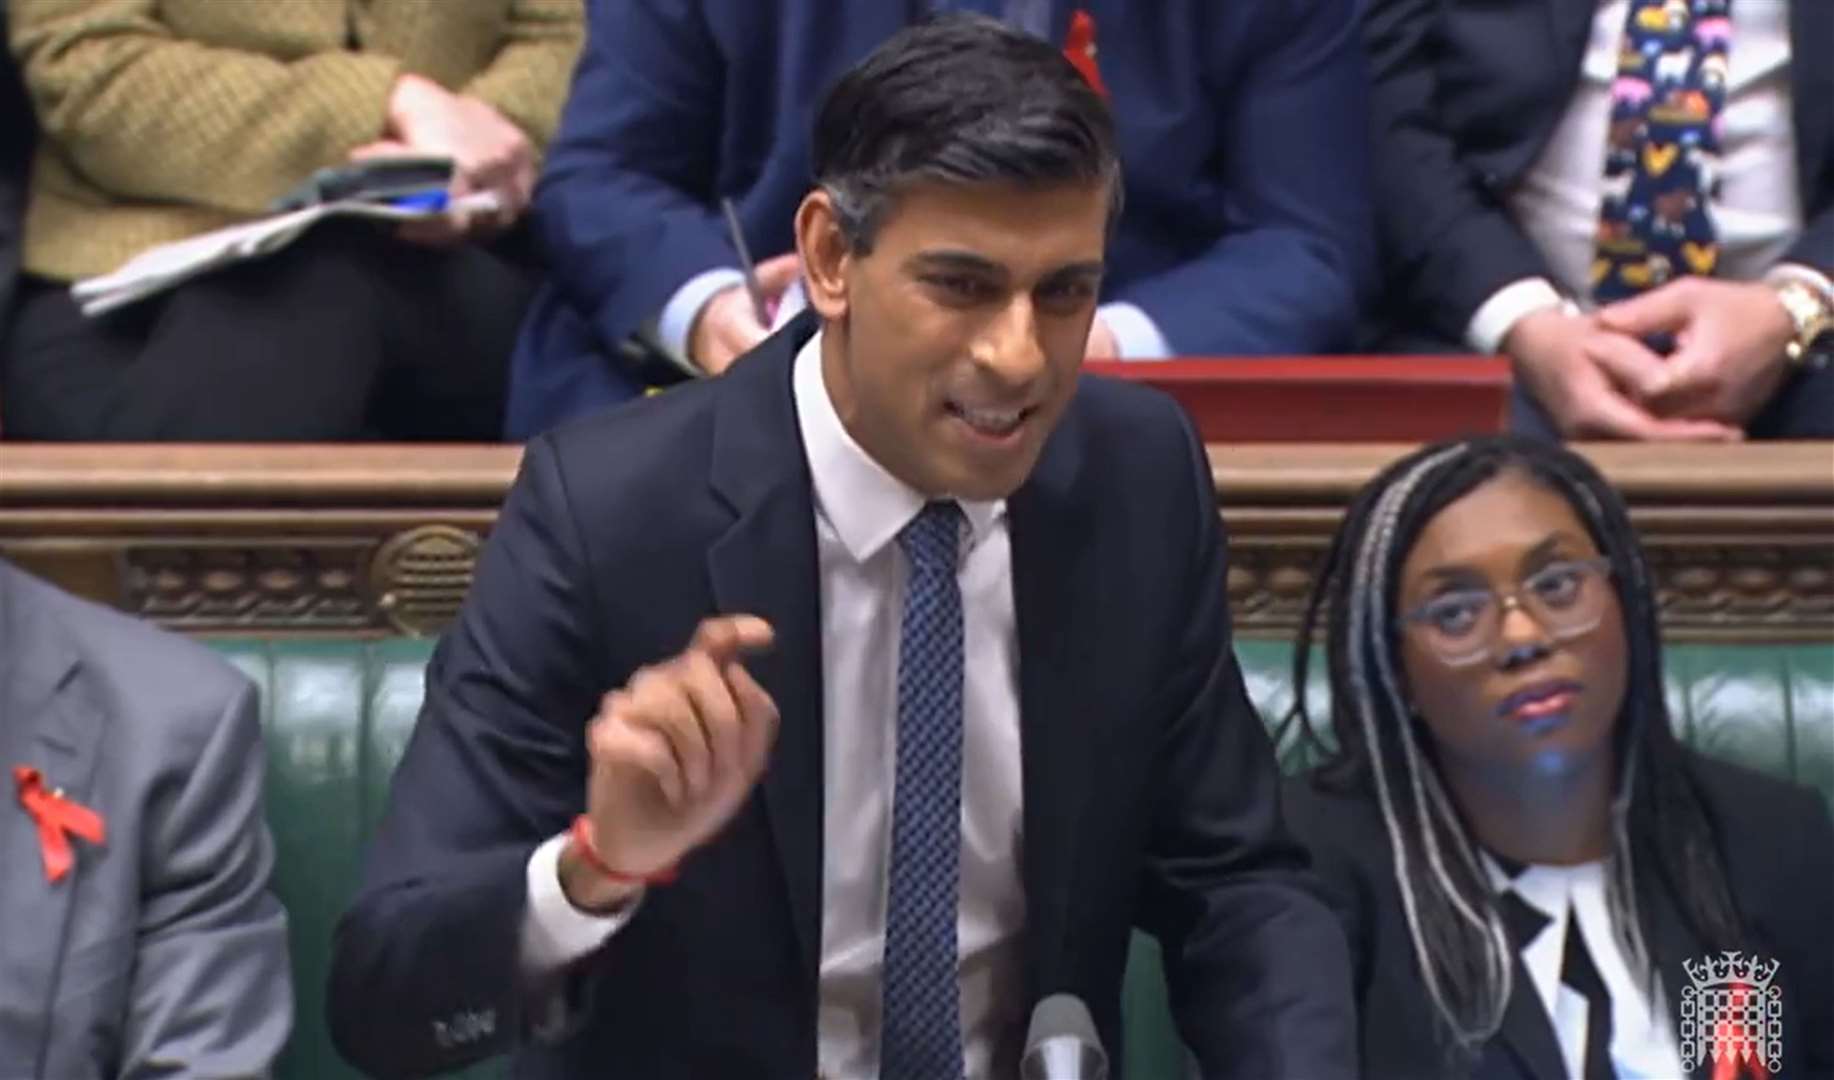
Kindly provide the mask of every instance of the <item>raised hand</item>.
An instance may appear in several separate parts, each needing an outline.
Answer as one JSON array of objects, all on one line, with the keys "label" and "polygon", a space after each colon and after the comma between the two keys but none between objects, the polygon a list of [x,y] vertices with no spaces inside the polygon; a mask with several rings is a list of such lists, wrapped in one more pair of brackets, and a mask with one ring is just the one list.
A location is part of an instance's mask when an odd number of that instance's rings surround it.
[{"label": "raised hand", "polygon": [[[607,693],[587,733],[591,764],[587,798],[592,846],[599,860],[620,874],[640,879],[668,869],[717,834],[742,806],[764,771],[780,723],[776,705],[743,665],[741,658],[771,645],[773,629],[756,616],[732,615],[703,620],[686,650],[665,662],[640,669],[623,688]],[[586,864],[571,842],[561,855],[561,886],[575,906],[590,910],[614,905],[635,887],[615,882]]]}]

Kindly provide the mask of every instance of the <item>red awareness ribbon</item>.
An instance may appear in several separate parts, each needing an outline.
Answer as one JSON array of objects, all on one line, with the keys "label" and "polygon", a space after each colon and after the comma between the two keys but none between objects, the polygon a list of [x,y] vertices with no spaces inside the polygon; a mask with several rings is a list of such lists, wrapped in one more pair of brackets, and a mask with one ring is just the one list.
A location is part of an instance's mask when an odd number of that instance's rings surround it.
[{"label": "red awareness ribbon", "polygon": [[74,854],[68,837],[73,835],[93,845],[103,844],[105,836],[105,824],[100,814],[65,797],[60,791],[47,789],[41,772],[34,767],[19,765],[12,768],[20,803],[37,825],[47,881],[55,884],[68,874],[74,865]]},{"label": "red awareness ribbon", "polygon": [[1108,93],[1100,74],[1097,56],[1095,19],[1087,11],[1079,9],[1074,12],[1067,34],[1064,55],[1099,95],[1106,98]]}]

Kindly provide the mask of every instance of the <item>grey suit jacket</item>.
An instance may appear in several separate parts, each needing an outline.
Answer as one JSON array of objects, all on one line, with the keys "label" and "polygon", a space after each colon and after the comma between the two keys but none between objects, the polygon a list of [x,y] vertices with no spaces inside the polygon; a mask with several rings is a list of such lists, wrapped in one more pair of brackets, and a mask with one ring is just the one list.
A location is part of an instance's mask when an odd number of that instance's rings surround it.
[{"label": "grey suit jacket", "polygon": [[292,999],[284,912],[269,887],[275,853],[262,816],[263,759],[255,688],[231,666],[200,646],[64,594],[0,561],[0,783],[15,789],[13,766],[32,765],[70,798],[103,814],[107,835],[102,846],[75,840],[76,869],[56,883],[47,881],[36,828],[13,789],[0,796],[0,1079],[80,1080],[104,1078],[266,1076],[291,1029]]}]

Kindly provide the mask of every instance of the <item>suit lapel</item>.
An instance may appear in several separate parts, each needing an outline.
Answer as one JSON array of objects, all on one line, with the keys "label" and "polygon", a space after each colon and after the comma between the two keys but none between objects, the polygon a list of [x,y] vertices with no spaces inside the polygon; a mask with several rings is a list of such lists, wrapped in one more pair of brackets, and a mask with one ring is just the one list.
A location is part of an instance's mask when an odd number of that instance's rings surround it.
[{"label": "suit lapel", "polygon": [[[1676,980],[1684,960],[1700,956],[1704,950],[1679,913],[1666,882],[1658,876],[1638,885],[1644,926],[1650,929],[1647,942],[1656,971],[1656,977],[1670,1016],[1671,1028],[1679,1041],[1681,1026],[1679,986]],[[1514,981],[1500,1034],[1525,1073],[1536,1080],[1560,1080],[1565,1074],[1556,1034],[1539,1001],[1527,971],[1518,954],[1514,961]],[[1710,1073],[1704,1062],[1690,1073],[1690,1077],[1704,1080]]]},{"label": "suit lapel", "polygon": [[746,665],[779,707],[782,726],[761,787],[794,927],[800,968],[812,989],[817,979],[820,947],[823,802],[823,726],[819,588],[812,489],[790,389],[790,373],[795,353],[814,330],[814,320],[805,314],[722,378],[713,439],[711,483],[715,493],[736,515],[729,527],[710,547],[706,563],[718,612],[755,614],[769,621],[777,632],[774,648]]},{"label": "suit lapel", "polygon": [[1823,166],[1828,154],[1834,153],[1834,69],[1826,60],[1826,45],[1834,40],[1834,4],[1815,0],[1796,0],[1790,4],[1791,74],[1794,125],[1797,141],[1798,179],[1806,212],[1814,214],[1817,204],[1812,196],[1817,178],[1829,170]]},{"label": "suit lapel", "polygon": [[[1656,874],[1650,876],[1648,884],[1639,883],[1639,906],[1643,913],[1644,925],[1649,928],[1647,943],[1655,969],[1656,981],[1664,998],[1670,1021],[1683,1061],[1687,1058],[1686,1047],[1680,1043],[1682,1030],[1681,993],[1686,981],[1684,962],[1701,958],[1708,951],[1686,923],[1673,898],[1675,894],[1664,875]],[[1706,1080],[1711,1074],[1710,1064],[1703,1060],[1689,1073],[1690,1077]]]},{"label": "suit lapel", "polygon": [[102,714],[83,692],[78,655],[57,624],[30,611],[37,587],[4,563],[0,563],[0,755],[0,781],[7,789],[0,801],[0,902],[9,932],[0,932],[0,985],[20,988],[10,1007],[0,1007],[0,1046],[38,1046],[47,1030],[58,961],[67,933],[73,899],[86,866],[95,855],[83,841],[75,841],[76,869],[56,884],[47,881],[35,824],[19,804],[12,774],[13,765],[36,766],[49,784],[81,804],[99,808],[92,786],[102,740]]},{"label": "suit lapel", "polygon": [[1566,1073],[1556,1034],[1531,978],[1518,953],[1512,955],[1513,975],[1510,999],[1507,1004],[1499,1035],[1518,1062],[1524,1075],[1537,1080],[1564,1080]]},{"label": "suit lapel", "polygon": [[1027,903],[1026,982],[1028,1004],[1069,985],[1067,904],[1074,891],[1079,814],[1084,808],[1099,695],[1091,693],[1092,628],[1100,623],[1089,616],[1091,574],[1088,513],[1075,499],[1074,486],[1079,449],[1072,427],[1074,408],[1044,452],[1030,480],[1008,501],[1012,572],[1019,653],[1023,815],[1022,870]]},{"label": "suit lapel", "polygon": [[1560,63],[1548,69],[1552,76],[1555,72],[1563,80],[1558,84],[1563,104],[1576,82],[1583,64],[1592,24],[1598,12],[1598,0],[1549,0],[1546,6],[1551,53]]}]

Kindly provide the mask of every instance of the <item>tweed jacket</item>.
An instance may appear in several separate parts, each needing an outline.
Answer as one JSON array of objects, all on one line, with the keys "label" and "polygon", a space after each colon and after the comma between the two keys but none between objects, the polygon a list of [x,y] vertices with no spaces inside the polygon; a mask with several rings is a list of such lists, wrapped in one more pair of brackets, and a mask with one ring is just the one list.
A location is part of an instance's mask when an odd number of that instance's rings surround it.
[{"label": "tweed jacket", "polygon": [[413,72],[490,103],[543,147],[555,126],[584,30],[582,0],[229,0],[14,0],[7,7],[10,49],[31,95],[41,128],[25,213],[22,268],[43,277],[65,281],[111,270],[140,250],[248,218],[317,168],[344,161],[352,149],[382,137],[390,89],[400,73]]}]

